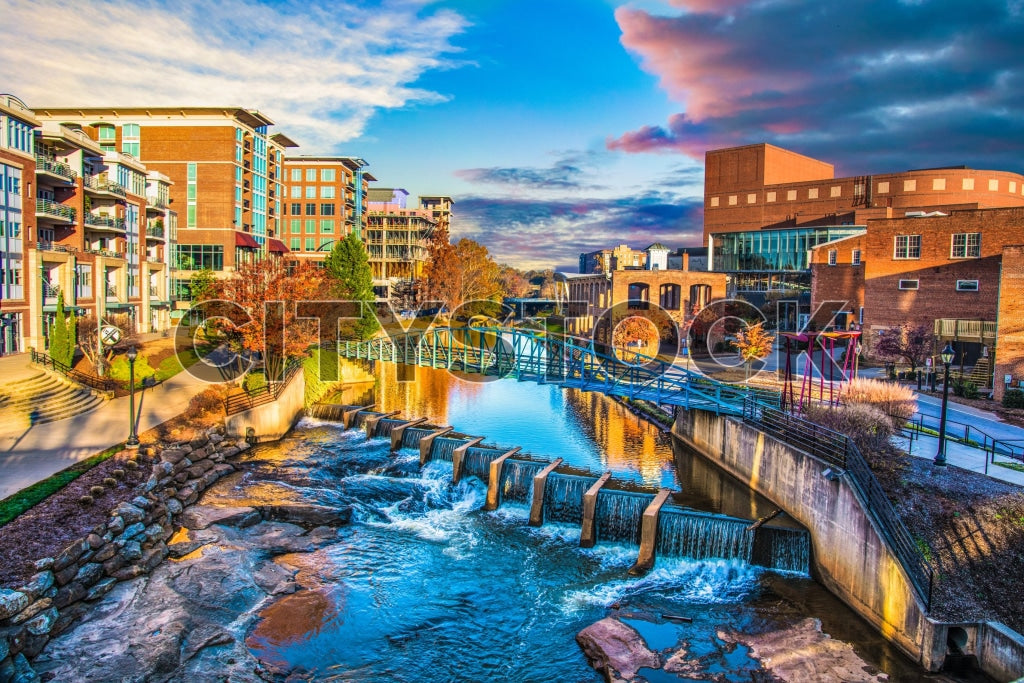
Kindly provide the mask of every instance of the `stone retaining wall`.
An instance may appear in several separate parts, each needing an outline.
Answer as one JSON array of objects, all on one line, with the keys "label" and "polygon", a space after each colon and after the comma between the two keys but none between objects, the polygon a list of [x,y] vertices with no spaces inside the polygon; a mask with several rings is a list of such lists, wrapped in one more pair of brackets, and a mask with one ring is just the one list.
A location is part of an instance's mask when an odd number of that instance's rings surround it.
[{"label": "stone retaining wall", "polygon": [[115,507],[108,521],[72,543],[56,556],[37,560],[33,564],[37,572],[18,590],[0,589],[0,680],[37,680],[28,662],[41,652],[50,638],[67,629],[120,581],[129,580],[150,572],[168,556],[167,541],[173,534],[184,509],[194,503],[209,486],[237,468],[224,460],[250,447],[246,442],[226,440],[220,427],[187,443],[147,447],[143,452],[154,457],[153,470],[140,495]]}]

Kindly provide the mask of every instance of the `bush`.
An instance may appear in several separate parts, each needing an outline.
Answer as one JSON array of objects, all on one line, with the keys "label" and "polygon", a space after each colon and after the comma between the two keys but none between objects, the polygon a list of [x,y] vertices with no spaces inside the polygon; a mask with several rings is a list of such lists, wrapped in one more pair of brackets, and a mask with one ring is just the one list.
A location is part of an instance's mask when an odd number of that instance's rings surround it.
[{"label": "bush", "polygon": [[849,436],[862,452],[873,452],[881,450],[887,445],[890,438],[894,433],[894,426],[889,416],[879,407],[862,403],[834,406],[819,404],[811,404],[805,408],[804,418],[832,430]]},{"label": "bush", "polygon": [[954,395],[968,399],[976,399],[979,397],[978,386],[973,382],[960,379],[954,379],[951,383],[951,388],[954,394]]},{"label": "bush", "polygon": [[1004,394],[1002,401],[1002,405],[1007,408],[1024,408],[1024,390],[1018,389],[1008,389]]},{"label": "bush", "polygon": [[899,426],[914,415],[917,409],[917,404],[912,390],[892,383],[869,379],[855,379],[846,384],[840,395],[840,402],[847,405],[865,405],[875,407],[888,416],[894,427]]},{"label": "bush", "polygon": [[[110,378],[122,382],[128,382],[130,373],[130,365],[127,359],[124,355],[120,355],[111,363],[109,372]],[[156,371],[150,366],[146,356],[139,355],[134,365],[134,373],[136,386],[140,386],[143,379],[153,376]]]},{"label": "bush", "polygon": [[224,415],[224,408],[223,397],[220,392],[213,388],[209,388],[193,397],[190,401],[184,415],[188,420],[196,420],[209,416],[220,417]]},{"label": "bush", "polygon": [[261,372],[250,372],[244,377],[243,386],[248,393],[267,385],[267,379],[265,374]]}]

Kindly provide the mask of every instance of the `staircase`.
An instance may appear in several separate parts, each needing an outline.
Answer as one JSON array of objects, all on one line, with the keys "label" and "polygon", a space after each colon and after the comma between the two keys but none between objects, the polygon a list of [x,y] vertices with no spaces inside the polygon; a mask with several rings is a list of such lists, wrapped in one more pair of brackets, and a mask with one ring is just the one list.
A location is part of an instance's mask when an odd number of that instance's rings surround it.
[{"label": "staircase", "polygon": [[981,357],[976,362],[970,373],[966,377],[966,381],[972,382],[979,387],[989,387],[990,383],[990,362],[988,357]]},{"label": "staircase", "polygon": [[23,430],[32,426],[51,422],[94,410],[103,403],[103,399],[97,396],[88,389],[73,385],[50,373],[40,372],[29,377],[7,383],[0,390],[0,430],[5,431]]}]

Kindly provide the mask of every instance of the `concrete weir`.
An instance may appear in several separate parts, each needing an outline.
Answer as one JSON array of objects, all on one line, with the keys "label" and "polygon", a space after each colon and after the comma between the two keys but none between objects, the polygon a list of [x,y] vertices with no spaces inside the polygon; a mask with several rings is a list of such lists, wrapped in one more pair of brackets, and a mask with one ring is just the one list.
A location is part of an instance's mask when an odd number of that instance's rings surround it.
[{"label": "concrete weir", "polygon": [[356,415],[361,412],[372,409],[377,404],[370,404],[361,407],[357,407],[344,411],[342,415],[342,423],[344,428],[347,429],[351,427]]},{"label": "concrete weir", "polygon": [[382,419],[389,418],[402,412],[397,410],[387,413],[377,414],[367,417],[364,425],[367,438],[373,438],[376,434],[377,426]]},{"label": "concrete weir", "polygon": [[433,441],[438,437],[449,433],[453,431],[454,427],[447,427],[438,430],[421,438],[419,444],[420,465],[423,466],[430,458],[430,452]]},{"label": "concrete weir", "polygon": [[453,452],[453,483],[458,484],[461,480],[463,474],[464,464],[466,454],[470,448],[477,445],[483,441],[484,437],[476,437],[465,444],[457,448]]},{"label": "concrete weir", "polygon": [[662,507],[670,495],[670,489],[662,488],[644,511],[642,519],[640,549],[636,563],[629,570],[629,575],[636,576],[645,574],[653,567],[655,559],[655,546],[657,535],[658,516]]},{"label": "concrete weir", "polygon": [[600,490],[611,477],[611,471],[604,473],[585,493],[583,499],[583,517],[581,526],[580,547],[585,548],[590,548],[594,546],[596,542],[595,519],[596,506],[598,494]]},{"label": "concrete weir", "polygon": [[485,505],[483,509],[486,511],[493,511],[499,508],[500,502],[500,485],[502,469],[503,465],[506,460],[520,451],[521,447],[517,447],[504,453],[500,456],[492,461],[489,466],[488,489],[487,497]]},{"label": "concrete weir", "polygon": [[536,527],[543,525],[544,492],[548,476],[553,471],[563,462],[563,458],[558,458],[534,477],[533,482],[533,500],[529,520],[529,525]]},{"label": "concrete weir", "polygon": [[404,433],[406,429],[426,422],[426,418],[419,418],[394,427],[391,433],[391,451],[397,451],[401,444]]}]

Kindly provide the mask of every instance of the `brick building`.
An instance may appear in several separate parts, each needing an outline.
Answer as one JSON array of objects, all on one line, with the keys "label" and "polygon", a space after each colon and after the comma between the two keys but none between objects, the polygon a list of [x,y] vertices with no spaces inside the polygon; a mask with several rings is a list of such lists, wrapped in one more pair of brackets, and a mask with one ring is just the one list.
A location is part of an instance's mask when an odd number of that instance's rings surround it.
[{"label": "brick building", "polygon": [[945,214],[869,220],[862,234],[812,248],[811,263],[813,306],[825,301],[850,300],[848,311],[839,324],[862,323],[867,345],[882,330],[906,323],[931,327],[941,343],[952,342],[957,350],[957,364],[980,365],[985,385],[989,385],[989,360],[994,358],[997,396],[1002,396],[1004,374],[1010,374],[1014,386],[1024,378],[1024,282],[1016,272],[1024,242],[1024,208],[957,209]]},{"label": "brick building", "polygon": [[62,294],[66,307],[82,314],[126,314],[136,330],[159,331],[170,327],[170,254],[174,242],[177,214],[169,208],[170,178],[148,168],[135,157],[129,139],[119,153],[114,142],[107,144],[99,140],[99,131],[45,119],[11,95],[0,96],[3,136],[0,140],[3,180],[3,288],[0,317],[3,321],[2,353],[47,348],[58,297]]},{"label": "brick building", "polygon": [[362,237],[365,233],[368,183],[376,179],[366,170],[367,162],[357,157],[339,156],[303,156],[286,156],[283,166],[285,196],[281,237],[294,259],[323,261],[336,240],[344,239],[350,232]]},{"label": "brick building", "polygon": [[730,274],[730,292],[764,304],[768,292],[781,292],[799,299],[803,312],[809,310],[811,285],[809,251],[820,245],[862,233],[868,222],[877,219],[898,219],[909,213],[1024,206],[1024,176],[1015,173],[952,167],[835,178],[833,165],[765,143],[711,151],[706,153],[704,232],[712,270]]}]

